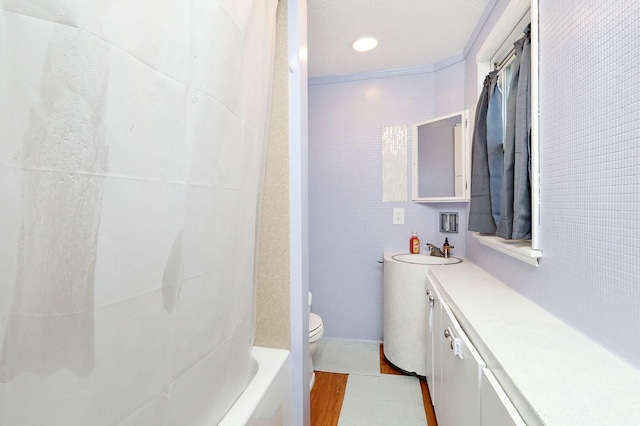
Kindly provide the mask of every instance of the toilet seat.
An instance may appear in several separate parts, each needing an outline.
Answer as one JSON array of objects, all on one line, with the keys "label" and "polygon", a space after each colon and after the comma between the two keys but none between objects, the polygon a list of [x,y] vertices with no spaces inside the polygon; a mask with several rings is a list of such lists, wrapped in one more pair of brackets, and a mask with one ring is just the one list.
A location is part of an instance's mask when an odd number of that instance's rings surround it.
[{"label": "toilet seat", "polygon": [[[315,313],[309,312],[309,364],[310,368],[309,373],[310,386],[309,389],[312,390],[315,380],[315,373],[313,367],[313,355],[319,345],[319,340],[323,337],[324,333],[324,329],[321,317]],[[311,302],[311,293],[309,293],[309,298]]]},{"label": "toilet seat", "polygon": [[309,320],[309,338],[311,342],[315,337],[319,337],[323,332],[323,327],[322,318],[318,315],[314,313],[310,313]]}]

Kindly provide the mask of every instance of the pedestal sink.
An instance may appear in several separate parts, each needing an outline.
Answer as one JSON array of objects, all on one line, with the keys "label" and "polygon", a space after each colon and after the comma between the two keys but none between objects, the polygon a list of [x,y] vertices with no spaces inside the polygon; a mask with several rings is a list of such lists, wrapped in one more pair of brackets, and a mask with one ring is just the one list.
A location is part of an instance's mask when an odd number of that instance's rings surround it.
[{"label": "pedestal sink", "polygon": [[[385,252],[384,257],[383,331],[384,343],[384,354],[389,362],[404,372],[422,377],[426,376],[427,370],[427,362],[426,358],[427,350],[427,328],[430,324],[430,318],[427,314],[428,308],[426,289],[427,274],[430,267],[443,267],[437,265],[452,265],[462,262],[462,259],[454,257],[445,258],[421,254]],[[452,268],[456,266],[446,266]]]}]

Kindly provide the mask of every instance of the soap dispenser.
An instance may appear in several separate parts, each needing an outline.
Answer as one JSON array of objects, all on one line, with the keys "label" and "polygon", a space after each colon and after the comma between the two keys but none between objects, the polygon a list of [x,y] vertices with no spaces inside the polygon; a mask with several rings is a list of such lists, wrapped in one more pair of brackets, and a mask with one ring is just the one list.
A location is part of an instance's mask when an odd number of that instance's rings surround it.
[{"label": "soap dispenser", "polygon": [[410,253],[414,254],[418,254],[420,251],[420,243],[419,239],[417,235],[417,231],[412,231],[412,235],[410,239]]},{"label": "soap dispenser", "polygon": [[455,247],[450,245],[448,241],[448,238],[445,238],[445,241],[443,245],[442,252],[445,258],[449,258],[450,256],[450,249]]}]

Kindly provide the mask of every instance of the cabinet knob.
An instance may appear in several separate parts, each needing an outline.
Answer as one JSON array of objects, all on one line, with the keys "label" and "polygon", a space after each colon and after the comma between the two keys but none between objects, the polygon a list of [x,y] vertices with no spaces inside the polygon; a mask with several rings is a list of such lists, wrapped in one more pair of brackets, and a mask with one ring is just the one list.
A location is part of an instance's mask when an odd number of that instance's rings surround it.
[{"label": "cabinet knob", "polygon": [[448,328],[447,327],[444,331],[444,337],[447,338],[451,338],[452,334],[450,329]]}]

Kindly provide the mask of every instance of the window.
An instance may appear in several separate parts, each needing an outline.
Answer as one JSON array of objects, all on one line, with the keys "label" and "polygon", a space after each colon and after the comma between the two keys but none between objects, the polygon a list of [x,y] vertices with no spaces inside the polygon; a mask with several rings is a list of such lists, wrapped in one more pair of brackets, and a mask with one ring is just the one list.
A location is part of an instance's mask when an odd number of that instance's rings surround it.
[{"label": "window", "polygon": [[506,130],[507,112],[506,106],[509,95],[510,83],[512,78],[515,55],[511,55],[500,63],[494,63],[495,69],[499,69],[497,83],[501,96],[502,114],[503,132],[503,136]]},{"label": "window", "polygon": [[531,20],[531,11],[529,7],[517,24],[502,43],[490,60],[490,64],[491,70],[499,70],[497,83],[501,94],[502,116],[503,127],[505,126],[507,113],[506,108],[510,85],[513,73],[515,54],[513,47],[513,43],[521,37],[526,26],[530,24]]},{"label": "window", "polygon": [[537,265],[542,253],[538,245],[539,231],[539,191],[538,172],[539,168],[538,141],[538,109],[537,84],[538,80],[537,65],[537,9],[537,0],[512,0],[479,51],[477,58],[478,66],[478,77],[481,83],[489,72],[499,66],[498,83],[501,94],[503,110],[503,126],[506,121],[506,108],[509,88],[512,72],[512,59],[513,42],[522,37],[523,29],[531,22],[531,152],[531,240],[506,240],[496,236],[474,234],[482,244],[492,248],[533,265]]}]

